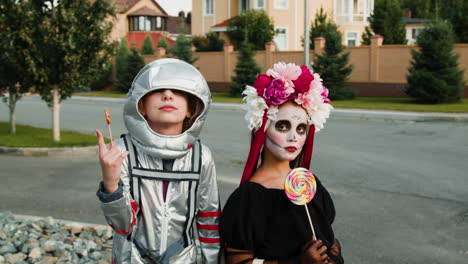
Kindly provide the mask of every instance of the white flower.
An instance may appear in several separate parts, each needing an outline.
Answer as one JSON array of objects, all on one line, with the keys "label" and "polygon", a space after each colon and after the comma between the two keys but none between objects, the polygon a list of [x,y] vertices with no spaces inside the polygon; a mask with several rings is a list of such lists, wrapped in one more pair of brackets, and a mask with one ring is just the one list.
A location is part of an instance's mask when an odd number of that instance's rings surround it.
[{"label": "white flower", "polygon": [[279,110],[278,106],[276,106],[272,105],[268,110],[267,114],[267,118],[273,121],[276,121],[276,115]]},{"label": "white flower", "polygon": [[325,123],[330,114],[330,113],[333,108],[330,104],[326,103],[321,103],[323,104],[318,105],[315,111],[309,112],[310,120],[311,123],[315,125],[315,132],[317,132],[323,129]]},{"label": "white flower", "polygon": [[252,100],[258,99],[258,96],[257,91],[254,87],[247,85],[246,84],[246,88],[242,93],[242,95],[246,95],[243,98],[244,101],[248,102]]},{"label": "white flower", "polygon": [[248,123],[248,128],[251,130],[256,130],[261,127],[264,110],[268,108],[268,107],[264,99],[260,97],[256,96],[246,96],[247,100],[246,98],[247,103],[242,107],[246,110],[245,119]]}]

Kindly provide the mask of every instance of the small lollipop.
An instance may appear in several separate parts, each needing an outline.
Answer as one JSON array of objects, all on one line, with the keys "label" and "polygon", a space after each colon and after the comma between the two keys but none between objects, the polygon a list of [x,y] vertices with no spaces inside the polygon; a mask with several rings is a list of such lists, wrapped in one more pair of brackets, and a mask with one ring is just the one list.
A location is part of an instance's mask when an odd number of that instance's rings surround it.
[{"label": "small lollipop", "polygon": [[285,192],[289,200],[293,203],[297,205],[304,205],[307,213],[308,218],[312,231],[313,235],[313,239],[316,240],[315,232],[310,216],[307,205],[314,197],[316,192],[316,182],[315,178],[312,173],[308,170],[304,168],[297,168],[290,171],[285,181]]},{"label": "small lollipop", "polygon": [[110,138],[111,143],[113,139],[112,138],[111,123],[111,119],[110,114],[108,108],[105,108],[104,113],[105,111],[106,124],[107,122]]}]

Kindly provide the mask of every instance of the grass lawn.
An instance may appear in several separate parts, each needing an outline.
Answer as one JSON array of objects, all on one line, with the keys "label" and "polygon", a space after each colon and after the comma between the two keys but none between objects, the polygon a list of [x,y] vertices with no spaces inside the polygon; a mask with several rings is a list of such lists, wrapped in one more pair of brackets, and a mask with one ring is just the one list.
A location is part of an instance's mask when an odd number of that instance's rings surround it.
[{"label": "grass lawn", "polygon": [[16,134],[12,136],[9,132],[9,122],[0,122],[0,146],[11,147],[45,147],[49,148],[60,147],[77,147],[97,145],[97,137],[93,135],[78,133],[79,132],[61,131],[61,142],[54,142],[52,139],[52,131],[49,129],[40,128],[23,125],[16,125]]},{"label": "grass lawn", "polygon": [[363,109],[386,110],[409,111],[435,112],[456,113],[468,113],[468,98],[463,98],[460,102],[456,103],[432,104],[422,104],[413,102],[411,98],[401,97],[359,97],[353,100],[340,100],[332,101],[331,103],[334,107],[339,108],[358,108]]},{"label": "grass lawn", "polygon": [[[358,97],[353,100],[340,100],[332,101],[332,105],[337,108],[355,108],[360,109],[383,110],[406,111],[436,112],[455,113],[468,113],[468,98],[465,98],[461,101],[457,103],[437,104],[421,104],[413,102],[411,98],[403,97]],[[228,92],[213,92],[212,94],[213,102],[228,103],[244,103],[241,97],[231,97]],[[109,91],[107,92],[92,92],[80,93],[74,94],[81,96],[116,97],[125,97],[124,93],[113,91]]]}]

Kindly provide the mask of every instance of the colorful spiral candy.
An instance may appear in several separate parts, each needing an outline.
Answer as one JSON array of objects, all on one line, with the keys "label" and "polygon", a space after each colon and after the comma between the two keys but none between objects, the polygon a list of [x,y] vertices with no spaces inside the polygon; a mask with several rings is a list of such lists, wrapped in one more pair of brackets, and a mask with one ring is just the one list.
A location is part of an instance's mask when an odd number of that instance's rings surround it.
[{"label": "colorful spiral candy", "polygon": [[316,191],[316,182],[315,178],[312,173],[308,170],[304,168],[297,168],[290,171],[285,181],[285,192],[289,200],[293,203],[297,205],[304,205],[310,202],[314,198]]}]

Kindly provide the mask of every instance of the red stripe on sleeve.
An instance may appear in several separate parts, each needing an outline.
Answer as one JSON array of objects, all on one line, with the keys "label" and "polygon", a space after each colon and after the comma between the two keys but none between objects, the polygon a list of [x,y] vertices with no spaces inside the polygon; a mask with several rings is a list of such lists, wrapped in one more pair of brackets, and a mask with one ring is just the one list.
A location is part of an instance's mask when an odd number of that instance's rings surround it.
[{"label": "red stripe on sleeve", "polygon": [[200,217],[216,217],[221,215],[221,212],[219,211],[215,212],[198,212],[197,216]]},{"label": "red stripe on sleeve", "polygon": [[205,243],[220,243],[220,238],[210,238],[200,237],[199,235],[199,241]]},{"label": "red stripe on sleeve", "polygon": [[126,235],[130,234],[130,231],[118,230],[116,230],[114,226],[111,224],[108,225],[115,231],[120,234],[124,234]]},{"label": "red stripe on sleeve", "polygon": [[197,223],[196,225],[198,229],[203,230],[219,230],[219,226],[217,225],[204,225]]}]

